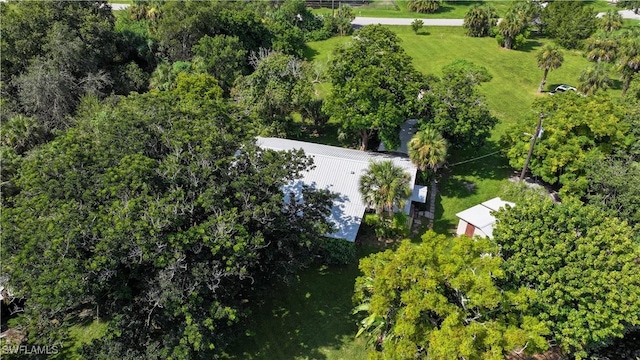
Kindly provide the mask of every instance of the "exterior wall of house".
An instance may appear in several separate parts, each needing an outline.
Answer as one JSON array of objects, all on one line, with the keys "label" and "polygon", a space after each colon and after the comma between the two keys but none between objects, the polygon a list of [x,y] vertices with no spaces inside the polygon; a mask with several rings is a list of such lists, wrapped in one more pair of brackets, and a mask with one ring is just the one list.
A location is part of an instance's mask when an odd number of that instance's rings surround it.
[{"label": "exterior wall of house", "polygon": [[[458,225],[457,230],[456,232],[457,236],[465,235],[466,231],[468,225],[472,226],[474,226],[461,219],[460,218]],[[488,237],[486,233],[485,233],[480,229],[476,227],[474,227],[473,237],[474,236]]]},{"label": "exterior wall of house", "polygon": [[466,230],[467,224],[469,224],[465,221],[461,219],[460,218],[458,225],[456,233],[459,236],[464,235]]}]

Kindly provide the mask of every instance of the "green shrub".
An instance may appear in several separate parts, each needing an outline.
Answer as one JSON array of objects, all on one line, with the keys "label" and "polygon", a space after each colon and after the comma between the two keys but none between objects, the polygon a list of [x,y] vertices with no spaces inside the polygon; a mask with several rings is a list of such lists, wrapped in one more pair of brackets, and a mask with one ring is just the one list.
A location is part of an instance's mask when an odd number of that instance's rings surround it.
[{"label": "green shrub", "polygon": [[365,222],[367,225],[372,226],[378,239],[392,240],[405,239],[409,234],[408,217],[409,216],[401,212],[394,214],[393,217],[387,217],[385,216],[381,218],[377,216],[366,217]]},{"label": "green shrub", "polygon": [[352,263],[355,259],[355,243],[341,239],[329,238],[327,237],[320,243],[319,254],[322,258],[324,263],[328,265],[346,265]]}]

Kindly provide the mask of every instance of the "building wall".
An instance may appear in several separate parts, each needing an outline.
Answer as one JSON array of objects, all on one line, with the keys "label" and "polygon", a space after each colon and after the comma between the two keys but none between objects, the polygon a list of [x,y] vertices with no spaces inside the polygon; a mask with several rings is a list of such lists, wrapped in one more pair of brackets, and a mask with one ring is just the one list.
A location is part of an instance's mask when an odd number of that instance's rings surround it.
[{"label": "building wall", "polygon": [[[467,222],[461,219],[460,218],[456,232],[457,236],[465,235],[467,226],[468,224]],[[475,236],[488,237],[481,229],[474,227],[474,231],[473,236]]]},{"label": "building wall", "polygon": [[466,230],[467,224],[467,222],[461,219],[460,218],[458,225],[456,233],[459,236],[464,235]]}]

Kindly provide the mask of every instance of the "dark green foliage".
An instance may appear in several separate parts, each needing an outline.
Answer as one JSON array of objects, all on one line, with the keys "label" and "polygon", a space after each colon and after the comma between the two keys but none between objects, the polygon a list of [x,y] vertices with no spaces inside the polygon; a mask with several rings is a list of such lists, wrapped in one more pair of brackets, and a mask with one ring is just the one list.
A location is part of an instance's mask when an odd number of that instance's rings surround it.
[{"label": "dark green foliage", "polygon": [[260,53],[254,60],[258,62],[252,64],[257,67],[251,75],[242,76],[237,79],[233,95],[238,104],[252,116],[261,127],[260,131],[266,135],[285,135],[289,129],[292,122],[291,114],[295,111],[303,111],[310,103],[313,97],[313,91],[311,79],[311,70],[308,64],[292,56],[276,53]]},{"label": "dark green foliage", "polygon": [[340,239],[330,238],[324,237],[319,244],[319,253],[324,263],[328,265],[346,265],[354,262],[356,255],[355,243]]},{"label": "dark green foliage", "polygon": [[620,155],[604,159],[599,159],[586,165],[585,173],[588,183],[585,197],[588,202],[607,212],[612,216],[616,216],[634,225],[640,223],[640,164],[637,159],[629,156]]},{"label": "dark green foliage", "polygon": [[586,356],[585,350],[598,346],[609,339],[622,336],[629,327],[640,324],[640,268],[637,263],[640,253],[640,248],[634,240],[634,233],[626,223],[611,217],[598,208],[567,200],[561,204],[538,200],[521,202],[514,208],[496,214],[498,221],[493,233],[495,241],[501,246],[501,254],[504,259],[503,268],[507,276],[501,282],[502,286],[509,289],[525,287],[535,292],[530,313],[548,326],[555,341],[578,358]]},{"label": "dark green foliage", "polygon": [[398,212],[390,216],[372,216],[366,217],[365,221],[367,225],[372,227],[378,239],[383,241],[396,240],[401,240],[405,239],[409,236],[410,228],[409,230],[408,216],[402,212]]},{"label": "dark green foliage", "polygon": [[516,49],[524,44],[528,35],[528,26],[533,17],[535,8],[532,3],[526,1],[524,2],[514,2],[503,19],[500,22],[497,27],[496,39],[501,46],[507,49]]},{"label": "dark green foliage", "polygon": [[249,51],[261,48],[270,48],[272,35],[258,13],[244,2],[230,2],[186,1],[182,2],[168,1],[158,7],[157,11],[162,15],[150,21],[151,34],[158,40],[160,52],[171,61],[187,61],[193,56],[192,48],[204,36],[226,35],[237,37],[245,50]]},{"label": "dark green foliage", "polygon": [[431,126],[442,134],[448,141],[451,146],[459,148],[479,146],[488,138],[497,121],[490,113],[483,96],[479,94],[477,88],[480,84],[491,80],[491,76],[486,69],[465,60],[457,60],[443,68],[443,78],[433,86],[430,96],[425,98],[425,102],[430,102],[430,108],[421,120],[421,127]]},{"label": "dark green foliage", "polygon": [[246,71],[248,66],[247,55],[247,51],[242,47],[239,38],[221,35],[212,37],[204,35],[193,48],[193,52],[198,58],[194,59],[195,63],[201,63],[201,68],[219,81],[222,88],[227,92],[231,89],[236,78]]},{"label": "dark green foliage", "polygon": [[[585,173],[586,165],[613,153],[617,149],[623,149],[636,141],[630,133],[631,126],[625,121],[626,108],[605,96],[592,96],[584,97],[571,92],[547,97],[538,101],[534,108],[545,115],[542,125],[544,132],[535,145],[529,168],[533,174],[549,184],[557,184],[561,187],[561,193],[582,196],[587,184]],[[516,169],[522,169],[529,147],[530,136],[522,133],[533,134],[536,120],[531,119],[508,131],[501,141],[508,154],[510,165]]]},{"label": "dark green foliage", "polygon": [[400,45],[400,39],[388,28],[377,26],[366,26],[359,30],[356,37],[349,43],[336,49],[327,72],[334,90],[322,105],[326,113],[340,123],[345,132],[360,139],[360,149],[366,149],[370,138],[376,133],[388,149],[396,149],[399,144],[398,129],[408,114],[412,103],[416,102],[419,91],[417,84],[421,77],[413,67],[411,61]]},{"label": "dark green foliage", "polygon": [[303,189],[303,201],[284,202],[281,186],[298,177],[312,162],[300,152],[280,153],[258,149],[246,135],[249,122],[221,100],[222,90],[216,86],[216,80],[208,75],[178,75],[176,90],[112,99],[105,105],[89,99],[81,105],[76,125],[23,159],[14,182],[19,192],[3,205],[1,222],[3,230],[2,273],[10,277],[12,287],[30,300],[21,322],[26,326],[26,343],[46,345],[63,339],[78,309],[91,309],[93,316],[111,318],[109,335],[85,351],[89,358],[141,358],[145,356],[183,359],[197,357],[210,358],[222,350],[233,334],[256,290],[310,262],[322,235],[330,229],[326,219],[332,199],[328,192]]},{"label": "dark green foliage", "polygon": [[582,1],[572,0],[564,1],[553,1],[542,11],[542,20],[546,26],[546,30],[556,41],[560,45],[568,49],[581,48],[583,45],[583,41],[593,34],[597,28],[597,23],[596,14],[591,7],[585,6]]},{"label": "dark green foliage", "polygon": [[466,30],[467,35],[473,37],[482,37],[489,36],[492,28],[496,26],[499,17],[495,9],[489,5],[484,5],[482,6],[475,6],[469,10],[465,16],[463,26]]}]

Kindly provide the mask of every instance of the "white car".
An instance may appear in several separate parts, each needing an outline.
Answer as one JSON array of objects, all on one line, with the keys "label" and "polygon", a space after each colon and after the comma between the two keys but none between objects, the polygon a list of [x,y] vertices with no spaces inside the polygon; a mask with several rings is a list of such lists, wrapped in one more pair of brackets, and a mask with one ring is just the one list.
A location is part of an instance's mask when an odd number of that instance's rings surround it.
[{"label": "white car", "polygon": [[568,91],[572,91],[577,92],[577,89],[574,87],[567,85],[558,85],[553,91],[549,92],[549,95],[553,95],[556,93],[558,93]]}]

